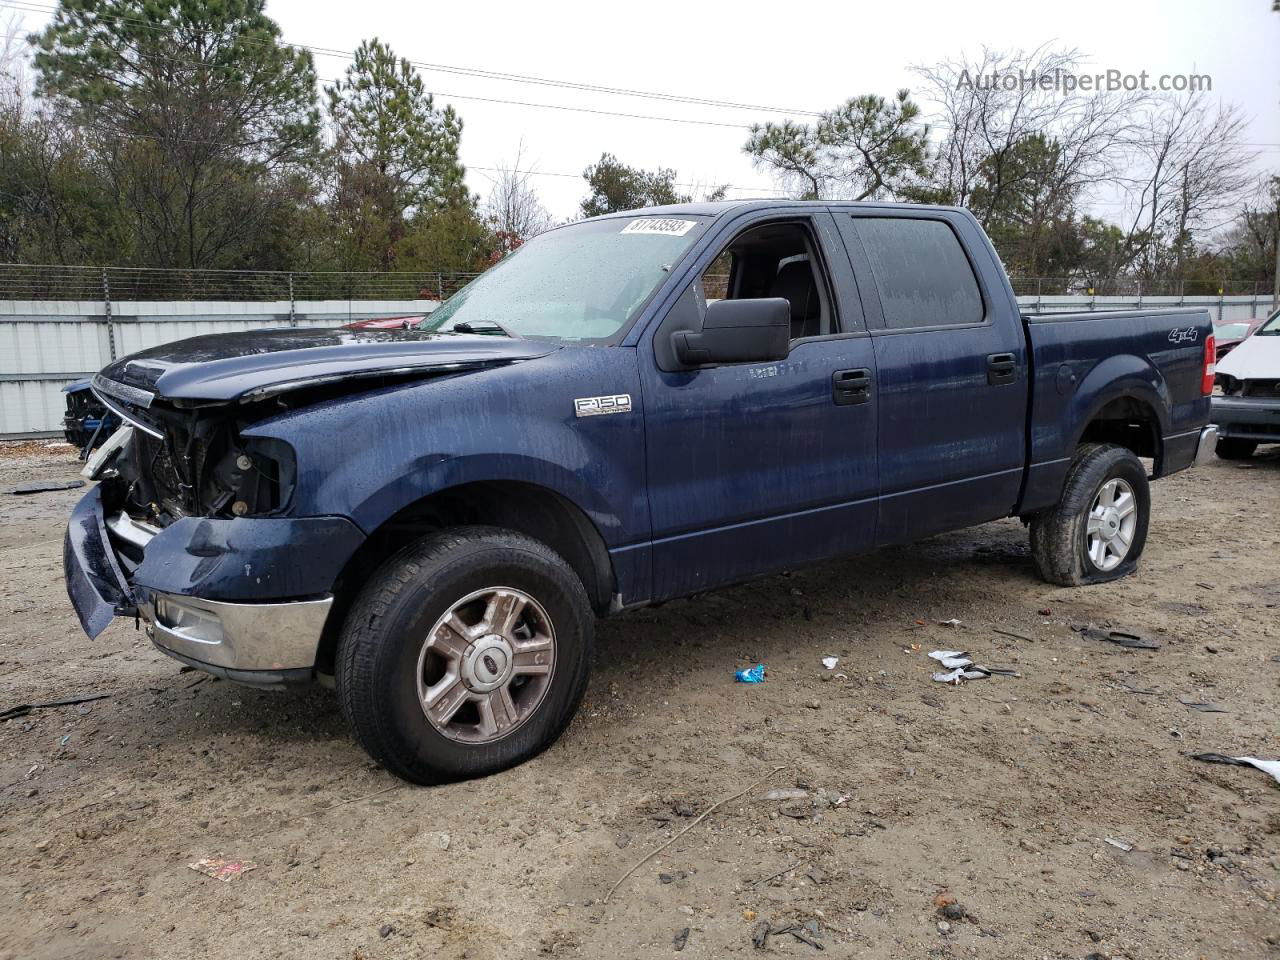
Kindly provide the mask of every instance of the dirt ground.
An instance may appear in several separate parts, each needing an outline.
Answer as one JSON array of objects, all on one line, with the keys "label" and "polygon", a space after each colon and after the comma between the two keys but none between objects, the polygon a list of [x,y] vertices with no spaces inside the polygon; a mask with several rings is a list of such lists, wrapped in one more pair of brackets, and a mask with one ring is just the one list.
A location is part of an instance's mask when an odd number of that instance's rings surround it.
[{"label": "dirt ground", "polygon": [[[82,636],[61,585],[61,535],[76,490],[17,497],[2,492],[30,478],[74,479],[78,465],[65,446],[0,449],[0,707],[105,692],[109,699],[34,712],[0,723],[0,957],[331,958],[691,957],[757,956],[1045,958],[1260,958],[1280,955],[1280,788],[1261,771],[1191,761],[1197,751],[1280,756],[1280,452],[1258,457],[1244,468],[1220,461],[1155,484],[1152,532],[1137,576],[1088,590],[1051,588],[1033,577],[1024,529],[1010,520],[601,622],[595,670],[582,712],[559,743],[530,764],[482,781],[428,789],[407,788],[373,765],[348,736],[331,691],[262,692],[184,672],[123,621],[92,642]],[[928,650],[961,648],[1022,675],[950,686],[932,682]],[[1075,632],[1081,624],[1140,633],[1161,643],[1159,651],[1129,650]],[[257,868],[226,884],[187,867],[212,855],[253,861]],[[764,777],[641,866],[604,902],[617,878],[712,806]],[[767,663],[764,685],[734,684],[733,669]],[[757,951],[751,939],[762,919],[802,934],[776,933]],[[806,791],[803,799],[764,799],[783,787]],[[1226,712],[1201,712],[1180,702],[1219,704]]]}]

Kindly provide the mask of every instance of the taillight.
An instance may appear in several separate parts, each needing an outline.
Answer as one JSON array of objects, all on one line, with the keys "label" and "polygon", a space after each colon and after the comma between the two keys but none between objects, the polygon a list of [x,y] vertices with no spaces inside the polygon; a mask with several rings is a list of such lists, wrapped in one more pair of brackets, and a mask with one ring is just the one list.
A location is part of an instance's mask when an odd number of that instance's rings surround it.
[{"label": "taillight", "polygon": [[1202,381],[1202,396],[1208,397],[1213,393],[1216,371],[1216,344],[1215,335],[1211,334],[1205,339]]}]

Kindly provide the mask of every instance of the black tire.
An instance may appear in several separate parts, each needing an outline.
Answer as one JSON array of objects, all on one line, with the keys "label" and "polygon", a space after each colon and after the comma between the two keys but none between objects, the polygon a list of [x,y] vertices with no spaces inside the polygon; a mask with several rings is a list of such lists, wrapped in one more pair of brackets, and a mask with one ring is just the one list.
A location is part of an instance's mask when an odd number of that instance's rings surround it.
[{"label": "black tire", "polygon": [[[541,542],[509,530],[479,526],[458,528],[431,535],[401,550],[374,573],[357,598],[345,622],[339,644],[334,682],[343,712],[359,744],[390,772],[413,783],[432,784],[488,775],[526,761],[554,742],[569,724],[586,689],[594,641],[594,617],[583,584],[565,561]],[[548,687],[533,712],[506,735],[482,744],[460,742],[439,731],[427,718],[418,696],[419,654],[432,627],[459,599],[498,584],[525,592],[542,606],[554,626],[555,660]]]},{"label": "black tire", "polygon": [[1246,460],[1252,457],[1259,442],[1236,438],[1225,437],[1218,440],[1216,444],[1215,451],[1218,457],[1225,460]]},{"label": "black tire", "polygon": [[[1145,545],[1150,515],[1150,490],[1144,465],[1131,450],[1112,444],[1084,444],[1079,447],[1067,475],[1061,500],[1057,506],[1033,516],[1030,526],[1031,552],[1038,575],[1050,584],[1074,586],[1111,581],[1129,575],[1135,568]],[[1101,569],[1089,555],[1087,529],[1090,511],[1102,487],[1113,479],[1123,480],[1130,486],[1137,504],[1136,525],[1126,554],[1121,562],[1111,570]]]}]

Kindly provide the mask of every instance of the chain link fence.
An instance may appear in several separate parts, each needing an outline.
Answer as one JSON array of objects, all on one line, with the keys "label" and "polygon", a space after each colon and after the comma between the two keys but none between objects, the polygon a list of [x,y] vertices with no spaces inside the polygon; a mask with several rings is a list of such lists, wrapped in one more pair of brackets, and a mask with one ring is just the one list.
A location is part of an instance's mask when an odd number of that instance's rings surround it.
[{"label": "chain link fence", "polygon": [[0,300],[17,301],[53,300],[127,302],[172,301],[277,302],[361,300],[444,300],[478,275],[474,272],[444,271],[411,271],[389,272],[221,270],[186,270],[176,269],[0,264]]},{"label": "chain link fence", "polygon": [[[479,274],[475,272],[445,271],[394,271],[390,272],[219,270],[0,264],[0,300],[165,301],[287,302],[357,300],[444,300]],[[1224,278],[1213,282],[1151,284],[1132,278],[1029,277],[1015,276],[1009,278],[1018,297],[1096,296],[1101,297],[1162,297],[1251,296],[1263,301],[1273,296],[1272,282]],[[714,272],[704,275],[704,282],[722,286],[728,275]]]}]

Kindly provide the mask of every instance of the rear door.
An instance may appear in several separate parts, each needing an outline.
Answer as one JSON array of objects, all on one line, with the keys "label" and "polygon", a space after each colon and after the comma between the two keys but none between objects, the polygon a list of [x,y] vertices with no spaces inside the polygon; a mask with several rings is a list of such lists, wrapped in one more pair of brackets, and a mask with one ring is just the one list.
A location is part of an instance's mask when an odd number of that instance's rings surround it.
[{"label": "rear door", "polygon": [[[768,257],[740,257],[736,267],[721,252],[751,233],[778,227],[802,226],[812,246],[808,254],[824,303],[821,317],[793,317],[793,338],[789,358],[776,363],[736,364],[680,372],[664,370],[660,338],[669,335],[671,313],[641,345],[649,491],[653,531],[654,600],[678,596],[834,555],[867,549],[873,541],[876,515],[876,408],[873,355],[847,257],[831,216],[807,206],[802,214],[771,213],[741,218],[697,264],[697,273],[671,311],[705,310],[705,299],[728,296],[790,296],[802,258],[782,256],[763,274]],[[724,273],[754,259],[752,282]]]},{"label": "rear door", "polygon": [[1025,342],[1019,318],[978,228],[966,218],[949,210],[870,208],[856,210],[840,209],[834,212],[853,262],[868,319],[877,370],[880,497],[876,543],[902,542],[1007,516],[1017,501],[1024,466],[1027,393]]}]

